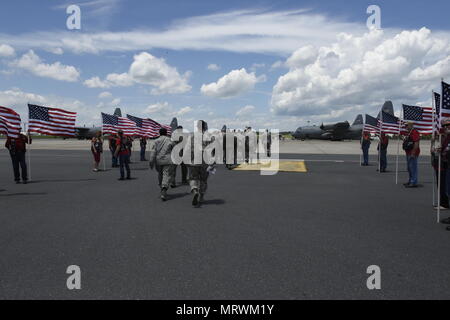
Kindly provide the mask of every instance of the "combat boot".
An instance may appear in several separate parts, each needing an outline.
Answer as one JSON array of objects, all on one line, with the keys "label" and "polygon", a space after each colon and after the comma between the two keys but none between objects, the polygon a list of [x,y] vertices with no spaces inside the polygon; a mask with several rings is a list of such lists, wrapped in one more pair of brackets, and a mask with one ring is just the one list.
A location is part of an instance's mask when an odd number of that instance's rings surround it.
[{"label": "combat boot", "polygon": [[166,188],[162,188],[161,191],[161,200],[163,201],[167,201],[167,190]]},{"label": "combat boot", "polygon": [[199,205],[199,201],[200,195],[198,189],[194,189],[193,192],[193,197],[192,204],[193,206],[197,206]]}]

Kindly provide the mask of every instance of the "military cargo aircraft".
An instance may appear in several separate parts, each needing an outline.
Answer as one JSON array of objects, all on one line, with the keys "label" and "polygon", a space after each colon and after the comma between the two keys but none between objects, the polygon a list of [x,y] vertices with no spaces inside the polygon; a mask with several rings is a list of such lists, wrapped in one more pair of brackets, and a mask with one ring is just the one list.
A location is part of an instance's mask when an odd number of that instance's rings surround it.
[{"label": "military cargo aircraft", "polygon": [[361,139],[362,130],[364,125],[362,115],[358,115],[353,124],[351,126],[348,121],[331,124],[323,124],[320,126],[311,126],[301,127],[297,129],[293,135],[294,138],[300,140],[313,139],[326,140],[330,140],[335,141],[349,139]]},{"label": "military cargo aircraft", "polygon": [[[341,140],[345,140],[360,139],[364,125],[363,115],[358,115],[353,124],[351,126],[348,121],[331,124],[323,124],[320,126],[307,126],[298,128],[293,134],[293,138],[300,140],[312,139],[327,140],[337,141]],[[394,109],[392,101],[386,101],[381,110],[394,116]]]}]

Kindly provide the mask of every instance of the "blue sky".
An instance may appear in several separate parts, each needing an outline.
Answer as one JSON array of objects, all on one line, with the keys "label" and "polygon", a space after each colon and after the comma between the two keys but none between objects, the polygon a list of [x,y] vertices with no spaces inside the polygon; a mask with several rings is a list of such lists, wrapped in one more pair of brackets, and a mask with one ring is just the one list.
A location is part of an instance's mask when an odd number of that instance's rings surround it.
[{"label": "blue sky", "polygon": [[[60,107],[79,112],[78,124],[98,125],[100,112],[111,112],[119,105],[124,112],[168,123],[174,115],[186,126],[195,119],[204,119],[219,128],[225,123],[232,127],[252,126],[258,128],[270,127],[289,131],[309,121],[315,123],[354,119],[358,113],[376,114],[385,99],[392,99],[398,111],[402,103],[429,104],[431,89],[438,89],[440,78],[450,78],[450,5],[448,1],[276,1],[201,1],[87,0],[75,2],[39,0],[2,1],[0,15],[0,104],[17,110],[26,118],[26,101]],[[71,4],[80,5],[82,14],[82,30],[71,31],[66,28],[66,7]],[[372,4],[380,5],[382,30],[368,30],[366,8]]]}]

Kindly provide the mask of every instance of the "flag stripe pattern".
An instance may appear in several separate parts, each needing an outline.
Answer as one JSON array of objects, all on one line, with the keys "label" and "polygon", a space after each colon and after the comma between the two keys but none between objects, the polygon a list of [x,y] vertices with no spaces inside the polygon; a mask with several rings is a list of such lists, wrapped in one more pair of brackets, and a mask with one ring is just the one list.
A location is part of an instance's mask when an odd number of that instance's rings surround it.
[{"label": "flag stripe pattern", "polygon": [[441,118],[450,118],[450,85],[444,82],[442,82],[442,108],[440,109],[441,113],[440,111]]},{"label": "flag stripe pattern", "polygon": [[127,118],[135,123],[137,130],[136,128],[137,135],[144,137],[150,138],[154,138],[159,137],[159,130],[162,128],[166,128],[168,132],[168,135],[171,135],[171,127],[166,125],[162,125],[155,121],[151,119],[145,119],[129,115],[127,115]]},{"label": "flag stripe pattern", "polygon": [[127,118],[102,113],[102,121],[103,125],[102,128],[103,134],[116,134],[119,130],[123,131],[124,135],[128,136],[132,136],[137,135],[137,128],[135,123]]},{"label": "flag stripe pattern", "polygon": [[434,118],[435,126],[435,130],[438,131],[441,129],[441,122],[440,105],[441,95],[438,93],[434,92],[434,96],[435,112],[435,120]]},{"label": "flag stripe pattern", "polygon": [[433,133],[433,112],[432,108],[406,105],[403,105],[403,113],[405,122],[409,122],[414,124],[414,128],[421,134],[427,135]]},{"label": "flag stripe pattern", "polygon": [[364,127],[364,131],[367,132],[371,133],[378,134],[380,130],[379,128],[379,124],[377,119],[371,116],[366,114],[366,119]]},{"label": "flag stripe pattern", "polygon": [[75,136],[75,131],[76,113],[57,108],[51,108],[29,104],[29,131],[46,135],[63,136],[71,137]]},{"label": "flag stripe pattern", "polygon": [[399,134],[400,132],[400,119],[390,114],[383,111],[382,111],[381,115],[381,119],[379,119],[379,124],[381,128],[381,132],[383,133],[390,134]]},{"label": "flag stripe pattern", "polygon": [[18,137],[20,133],[21,125],[21,120],[20,115],[15,112],[14,110],[0,106],[0,133],[12,138],[18,138]]}]

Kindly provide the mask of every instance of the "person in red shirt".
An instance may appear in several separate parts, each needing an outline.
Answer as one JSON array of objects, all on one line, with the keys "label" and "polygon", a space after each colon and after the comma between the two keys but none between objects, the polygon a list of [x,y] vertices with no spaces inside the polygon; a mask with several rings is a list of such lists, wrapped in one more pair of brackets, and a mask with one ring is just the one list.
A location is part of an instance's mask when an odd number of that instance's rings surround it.
[{"label": "person in red shirt", "polygon": [[403,149],[405,150],[407,158],[407,162],[409,177],[409,182],[403,185],[407,188],[418,188],[418,159],[420,155],[420,135],[418,131],[414,127],[414,123],[407,123],[407,131],[408,133],[404,141]]},{"label": "person in red shirt", "polygon": [[378,149],[380,153],[380,172],[384,173],[385,171],[386,173],[387,165],[387,153],[389,142],[389,138],[385,133],[381,133],[380,139],[379,142]]},{"label": "person in red shirt", "polygon": [[130,149],[129,144],[130,144],[129,140],[125,135],[124,137],[123,131],[119,131],[118,133],[118,137],[116,143],[117,148],[116,146],[115,156],[119,159],[120,173],[120,179],[118,179],[122,181],[125,180],[125,170],[126,168],[127,175],[127,179],[130,180],[131,178],[131,172],[129,164],[130,164]]},{"label": "person in red shirt", "polygon": [[93,155],[94,159],[94,167],[93,171],[98,173],[99,169],[99,164],[101,160],[101,155],[103,152],[103,144],[102,133],[101,131],[96,133],[95,137],[91,140],[91,151]]},{"label": "person in red shirt", "polygon": [[26,144],[31,144],[31,137],[27,136],[21,133],[18,138],[14,138],[8,137],[6,142],[5,147],[9,150],[12,161],[14,174],[15,183],[19,184],[21,180],[20,172],[22,175],[22,180],[25,185],[28,181],[27,167],[25,155],[26,153]]}]

